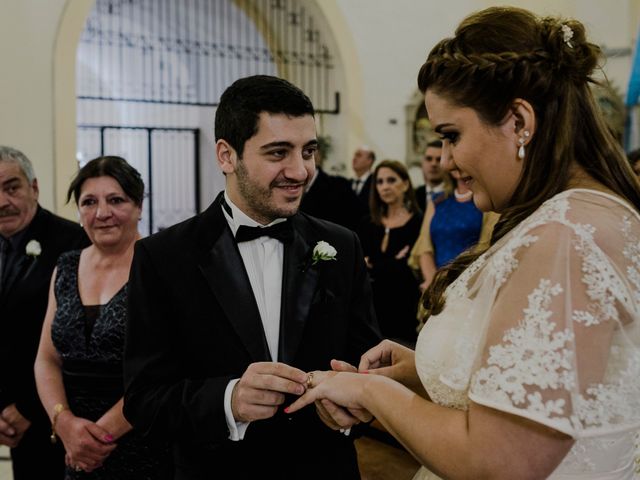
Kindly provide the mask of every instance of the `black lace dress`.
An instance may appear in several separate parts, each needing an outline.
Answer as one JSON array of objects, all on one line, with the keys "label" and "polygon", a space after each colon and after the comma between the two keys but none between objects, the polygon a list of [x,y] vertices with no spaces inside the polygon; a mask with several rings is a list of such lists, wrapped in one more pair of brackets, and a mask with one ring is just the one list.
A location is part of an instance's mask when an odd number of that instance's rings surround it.
[{"label": "black lace dress", "polygon": [[[81,303],[78,287],[78,269],[80,250],[64,253],[58,260],[55,287],[57,309],[51,332],[53,344],[62,358],[62,365],[64,386],[71,411],[77,416],[96,421],[124,395],[122,365],[125,332],[127,285],[122,287],[106,305],[86,306]],[[166,460],[168,456],[167,451],[142,439],[133,431],[117,440],[117,447],[104,462],[103,466],[90,473],[78,472],[67,466],[65,479],[128,480],[153,480],[167,478],[169,469]]]}]

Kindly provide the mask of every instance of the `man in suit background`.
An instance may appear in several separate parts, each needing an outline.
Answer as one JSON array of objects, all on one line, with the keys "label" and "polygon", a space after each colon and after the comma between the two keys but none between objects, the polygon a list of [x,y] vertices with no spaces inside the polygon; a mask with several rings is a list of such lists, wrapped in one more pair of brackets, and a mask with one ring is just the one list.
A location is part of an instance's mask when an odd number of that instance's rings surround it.
[{"label": "man in suit background", "polygon": [[314,172],[314,153],[317,147],[313,107],[307,95],[283,79],[260,75],[237,80],[223,93],[215,116],[216,156],[226,180],[226,188],[205,212],[137,243],[129,283],[129,321],[125,351],[125,416],[140,432],[171,443],[175,468],[174,479],[211,479],[227,471],[232,478],[332,479],[360,479],[352,437],[339,432],[322,405],[289,417],[283,410],[293,396],[303,393],[310,378],[306,372],[328,369],[333,358],[356,364],[361,354],[381,340],[372,306],[371,291],[361,248],[355,232],[298,212],[303,192]]},{"label": "man in suit background", "polygon": [[423,212],[426,212],[426,205],[428,200],[433,200],[434,197],[443,192],[445,187],[444,178],[445,175],[441,168],[440,161],[442,150],[442,140],[433,140],[427,144],[421,163],[424,181],[424,184],[416,189],[416,199]]},{"label": "man in suit background", "polygon": [[36,389],[33,367],[47,304],[51,276],[59,255],[63,252],[88,245],[88,239],[79,225],[55,215],[39,206],[38,201],[39,188],[31,162],[22,152],[8,146],[0,146],[0,332],[0,364],[2,368],[0,375],[0,444],[11,447],[14,480],[32,480],[40,477],[44,471],[52,478],[62,478],[64,474],[64,451],[60,445],[53,445],[50,441],[51,428],[48,417],[41,404]]},{"label": "man in suit background", "polygon": [[349,180],[343,177],[326,173],[323,168],[324,156],[322,149],[318,148],[315,153],[315,173],[306,186],[304,195],[299,210],[312,216],[333,222],[355,231],[359,228],[360,223],[367,212],[352,189]]},{"label": "man in suit background", "polygon": [[351,181],[353,190],[368,214],[370,209],[369,201],[372,179],[371,173],[376,157],[375,152],[367,146],[361,146],[356,150],[352,159],[352,166],[355,176]]}]

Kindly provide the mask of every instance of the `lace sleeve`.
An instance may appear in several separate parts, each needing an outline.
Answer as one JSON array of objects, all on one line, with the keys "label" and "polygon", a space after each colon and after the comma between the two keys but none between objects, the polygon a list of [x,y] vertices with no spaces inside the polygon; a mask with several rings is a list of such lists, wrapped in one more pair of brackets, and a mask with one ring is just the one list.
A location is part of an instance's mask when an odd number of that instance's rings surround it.
[{"label": "lace sleeve", "polygon": [[[635,428],[640,424],[640,395],[639,300],[640,242],[631,230],[640,231],[635,218],[633,228],[628,218],[619,225],[592,225],[575,221],[549,222],[532,226],[505,254],[500,265],[509,267],[495,274],[495,295],[483,349],[471,381],[469,398],[476,403],[530,419],[577,438]],[[628,229],[621,234],[626,220]]]}]

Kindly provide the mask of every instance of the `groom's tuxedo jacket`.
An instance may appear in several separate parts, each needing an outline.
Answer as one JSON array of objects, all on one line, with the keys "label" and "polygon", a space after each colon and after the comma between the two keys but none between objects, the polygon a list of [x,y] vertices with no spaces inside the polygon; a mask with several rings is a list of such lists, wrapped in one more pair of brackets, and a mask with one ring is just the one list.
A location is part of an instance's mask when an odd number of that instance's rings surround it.
[{"label": "groom's tuxedo jacket", "polygon": [[[360,246],[355,234],[347,229],[300,213],[289,219],[293,223],[294,239],[284,246],[283,284],[278,359],[271,359],[257,306],[241,256],[221,208],[221,195],[204,213],[138,242],[136,246],[129,285],[129,321],[125,351],[125,417],[140,431],[172,445],[176,479],[203,479],[222,478],[222,472],[232,472],[231,478],[327,479],[348,479],[359,478],[352,438],[330,429],[320,421],[313,405],[296,414],[286,415],[281,408],[275,417],[250,423],[243,441],[231,442],[224,412],[224,393],[229,380],[241,376],[251,362],[278,360],[306,371],[330,369],[330,360],[336,357],[358,365],[360,355],[380,341],[372,305],[371,290]],[[312,250],[318,241],[326,241],[337,249],[336,260],[321,261],[313,266],[311,260]]]}]

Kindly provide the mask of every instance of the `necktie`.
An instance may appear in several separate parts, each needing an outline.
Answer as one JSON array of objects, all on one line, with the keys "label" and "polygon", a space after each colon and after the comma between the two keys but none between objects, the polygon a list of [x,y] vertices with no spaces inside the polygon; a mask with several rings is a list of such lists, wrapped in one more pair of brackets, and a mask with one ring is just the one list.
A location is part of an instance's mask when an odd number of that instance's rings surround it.
[{"label": "necktie", "polygon": [[362,181],[359,179],[354,179],[353,182],[352,186],[353,190],[356,194],[359,193],[360,187]]},{"label": "necktie", "polygon": [[284,221],[268,227],[251,227],[242,225],[238,229],[235,237],[237,242],[241,242],[250,241],[263,236],[271,237],[279,240],[284,243],[289,242],[293,237],[293,232],[289,221]]}]

